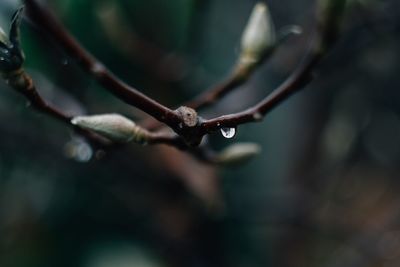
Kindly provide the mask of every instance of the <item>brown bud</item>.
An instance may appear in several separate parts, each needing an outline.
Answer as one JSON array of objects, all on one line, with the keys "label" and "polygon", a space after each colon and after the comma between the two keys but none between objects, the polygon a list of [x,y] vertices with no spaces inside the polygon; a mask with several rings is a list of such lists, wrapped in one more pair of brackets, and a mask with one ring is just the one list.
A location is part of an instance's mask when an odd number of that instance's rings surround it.
[{"label": "brown bud", "polygon": [[189,107],[184,106],[180,106],[176,111],[181,118],[185,126],[189,127],[193,127],[197,125],[198,121],[198,117],[197,112],[193,109]]}]

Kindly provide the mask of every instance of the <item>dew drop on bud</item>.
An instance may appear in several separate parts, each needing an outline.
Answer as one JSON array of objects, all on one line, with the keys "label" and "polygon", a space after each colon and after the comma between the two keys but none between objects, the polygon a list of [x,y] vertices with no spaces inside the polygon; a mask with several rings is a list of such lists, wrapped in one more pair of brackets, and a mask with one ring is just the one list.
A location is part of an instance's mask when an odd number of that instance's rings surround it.
[{"label": "dew drop on bud", "polygon": [[224,137],[228,139],[233,138],[235,136],[236,132],[236,128],[227,128],[223,127],[225,128],[221,128],[221,132],[223,136]]}]

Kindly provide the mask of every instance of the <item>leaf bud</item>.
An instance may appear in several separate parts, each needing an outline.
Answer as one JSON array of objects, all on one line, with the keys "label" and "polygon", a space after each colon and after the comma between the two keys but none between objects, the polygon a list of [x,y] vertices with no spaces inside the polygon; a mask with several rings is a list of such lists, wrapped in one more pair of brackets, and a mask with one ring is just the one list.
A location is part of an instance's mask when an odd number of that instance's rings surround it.
[{"label": "leaf bud", "polygon": [[122,143],[126,143],[132,141],[139,143],[146,143],[148,135],[147,131],[139,126],[129,119],[121,115],[117,114],[101,114],[103,115],[84,116],[80,116],[74,117],[71,121],[72,124],[84,129],[92,131],[111,140],[112,141]]},{"label": "leaf bud", "polygon": [[276,39],[275,28],[269,12],[268,6],[264,3],[259,3],[255,5],[247,25],[242,35],[241,44],[241,52],[240,61],[244,64],[253,64],[261,61],[265,54],[271,49],[275,47]]},{"label": "leaf bud", "polygon": [[252,143],[238,143],[231,145],[226,148],[219,153],[216,157],[216,162],[217,164],[233,166],[244,164],[250,160],[261,152],[261,148],[258,144]]}]

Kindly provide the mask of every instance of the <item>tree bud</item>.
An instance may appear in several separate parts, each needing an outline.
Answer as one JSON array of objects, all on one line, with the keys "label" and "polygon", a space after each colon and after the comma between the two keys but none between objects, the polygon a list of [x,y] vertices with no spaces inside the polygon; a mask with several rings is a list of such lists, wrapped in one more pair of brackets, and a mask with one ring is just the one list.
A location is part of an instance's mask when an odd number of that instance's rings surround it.
[{"label": "tree bud", "polygon": [[246,163],[248,161],[261,152],[261,148],[258,144],[252,143],[236,143],[226,148],[218,154],[216,158],[216,162],[219,164],[226,165],[238,165]]},{"label": "tree bud", "polygon": [[123,116],[118,114],[102,114],[104,115],[82,116],[74,117],[71,121],[72,124],[84,129],[92,131],[98,134],[110,139],[111,141],[123,143],[134,141],[140,143],[145,143],[146,141],[147,131],[136,125],[134,122]]},{"label": "tree bud", "polygon": [[267,5],[263,3],[258,3],[254,8],[251,15],[247,25],[243,33],[241,43],[241,59],[242,63],[248,62],[247,64],[255,63],[261,60],[268,51],[275,46],[276,40],[275,29]]}]

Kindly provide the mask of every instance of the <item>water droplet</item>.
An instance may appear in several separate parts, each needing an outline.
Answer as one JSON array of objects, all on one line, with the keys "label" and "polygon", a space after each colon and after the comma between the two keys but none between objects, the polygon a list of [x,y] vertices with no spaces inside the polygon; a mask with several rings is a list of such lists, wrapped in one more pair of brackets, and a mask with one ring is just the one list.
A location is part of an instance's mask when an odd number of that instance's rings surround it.
[{"label": "water droplet", "polygon": [[221,128],[221,132],[224,137],[229,139],[234,137],[236,133],[236,128]]}]

